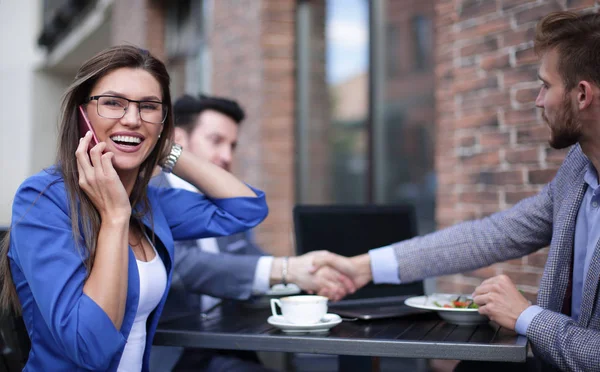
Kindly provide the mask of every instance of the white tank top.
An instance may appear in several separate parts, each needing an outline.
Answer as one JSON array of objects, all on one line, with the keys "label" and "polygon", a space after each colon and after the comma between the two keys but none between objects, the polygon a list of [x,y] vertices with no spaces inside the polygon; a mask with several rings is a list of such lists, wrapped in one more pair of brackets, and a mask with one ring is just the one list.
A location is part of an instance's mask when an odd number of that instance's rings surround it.
[{"label": "white tank top", "polygon": [[146,325],[149,314],[154,310],[160,301],[166,289],[167,275],[165,267],[158,253],[152,243],[150,239],[148,239],[155,253],[155,257],[149,262],[136,260],[138,269],[140,286],[138,307],[134,321],[123,353],[118,368],[118,372],[137,372],[141,371],[146,342]]}]

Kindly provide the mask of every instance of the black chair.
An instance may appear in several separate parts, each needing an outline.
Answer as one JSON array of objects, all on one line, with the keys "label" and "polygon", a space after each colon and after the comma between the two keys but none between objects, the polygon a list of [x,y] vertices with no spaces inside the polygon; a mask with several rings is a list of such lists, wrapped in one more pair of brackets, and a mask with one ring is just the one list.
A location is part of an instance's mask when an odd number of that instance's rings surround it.
[{"label": "black chair", "polygon": [[[31,346],[29,338],[22,317],[11,313],[2,313],[0,317],[0,372],[5,372],[22,371],[27,360]],[[8,232],[7,227],[0,227],[0,242],[3,242]]]}]

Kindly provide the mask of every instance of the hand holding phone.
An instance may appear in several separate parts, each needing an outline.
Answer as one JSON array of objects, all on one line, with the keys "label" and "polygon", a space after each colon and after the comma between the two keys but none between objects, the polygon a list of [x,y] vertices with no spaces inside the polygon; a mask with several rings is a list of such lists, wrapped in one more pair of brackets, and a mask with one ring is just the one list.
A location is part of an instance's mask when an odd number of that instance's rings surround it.
[{"label": "hand holding phone", "polygon": [[92,139],[89,146],[88,151],[97,144],[98,144],[98,140],[96,136],[95,132],[91,124],[86,115],[83,105],[78,106],[79,112],[78,111],[79,121],[79,125],[80,137],[84,137],[87,132],[90,131],[92,132]]}]

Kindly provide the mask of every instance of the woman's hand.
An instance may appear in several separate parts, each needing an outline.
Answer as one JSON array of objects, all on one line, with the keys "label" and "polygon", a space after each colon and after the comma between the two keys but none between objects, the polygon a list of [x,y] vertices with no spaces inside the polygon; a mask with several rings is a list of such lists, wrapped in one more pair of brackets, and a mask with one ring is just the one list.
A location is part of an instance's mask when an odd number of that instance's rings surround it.
[{"label": "woman's hand", "polygon": [[131,214],[131,206],[127,192],[117,173],[112,164],[114,154],[110,152],[103,154],[103,152],[106,147],[106,143],[100,142],[91,149],[88,156],[87,150],[92,138],[91,132],[88,132],[80,141],[76,153],[79,176],[79,185],[84,191],[98,210],[103,222],[109,220],[123,222],[128,222]]}]

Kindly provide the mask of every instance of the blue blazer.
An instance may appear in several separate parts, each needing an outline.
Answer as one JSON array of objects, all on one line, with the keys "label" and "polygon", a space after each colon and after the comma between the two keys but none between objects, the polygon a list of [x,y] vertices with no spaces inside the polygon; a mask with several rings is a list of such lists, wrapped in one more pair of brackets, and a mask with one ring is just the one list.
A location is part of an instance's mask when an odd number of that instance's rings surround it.
[{"label": "blue blazer", "polygon": [[[82,292],[87,273],[83,263],[84,257],[80,247],[83,241],[74,242],[69,213],[69,204],[63,180],[57,169],[53,168],[28,178],[19,188],[14,199],[11,226],[9,256],[12,275],[23,310],[23,317],[31,342],[31,349],[25,371],[37,371],[50,369],[58,371],[116,370],[137,311],[139,295],[139,276],[133,250],[129,250],[128,292],[125,313],[121,329],[117,330],[104,311],[89,297]],[[173,240],[190,239],[233,234],[254,227],[267,216],[267,208],[264,193],[254,189],[258,196],[224,199],[210,199],[200,194],[176,189],[157,188],[149,186],[148,193],[153,217],[146,215],[143,220],[144,225],[155,232],[157,249],[168,273],[167,288],[159,304],[149,317],[147,325],[147,338],[142,370],[147,372],[152,340],[166,299],[173,272]]]},{"label": "blue blazer", "polygon": [[[252,289],[257,263],[260,256],[264,255],[263,251],[255,244],[250,231],[216,238],[217,243],[220,253],[216,254],[204,251],[199,247],[196,240],[175,241],[175,259],[173,263],[174,271],[169,294],[163,313],[163,321],[183,312],[197,311],[201,310],[201,301],[202,295],[239,300],[248,300],[252,295]],[[149,182],[151,186],[172,188],[162,171]]]}]

